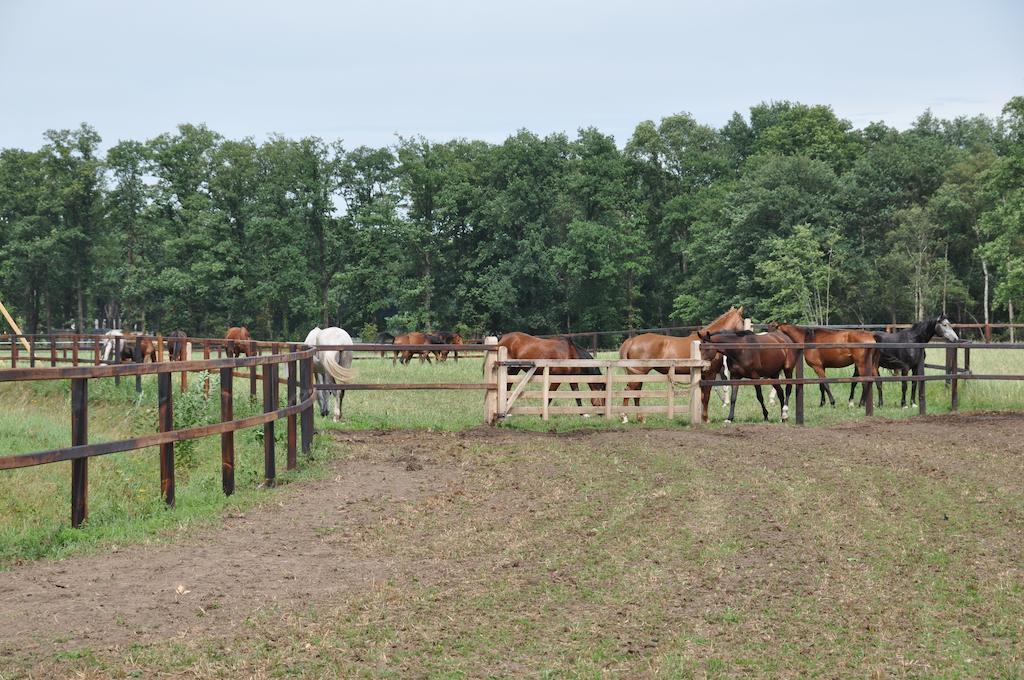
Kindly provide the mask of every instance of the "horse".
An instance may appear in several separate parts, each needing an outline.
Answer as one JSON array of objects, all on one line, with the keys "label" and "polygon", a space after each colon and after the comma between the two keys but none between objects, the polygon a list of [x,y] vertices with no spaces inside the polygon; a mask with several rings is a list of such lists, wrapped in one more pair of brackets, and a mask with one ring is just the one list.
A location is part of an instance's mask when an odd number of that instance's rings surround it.
[{"label": "horse", "polygon": [[157,360],[157,349],[156,344],[151,338],[143,337],[138,342],[140,355],[136,358],[136,339],[140,334],[124,335],[120,329],[114,329],[104,334],[105,339],[101,346],[101,363],[108,364],[116,358],[121,362],[135,362],[142,363],[148,358],[154,364]]},{"label": "horse", "polygon": [[[796,360],[796,351],[779,346],[792,342],[786,334],[776,331],[756,334],[750,331],[722,331],[713,333],[699,332],[702,359],[712,361],[717,353],[728,358],[732,378],[749,379],[778,378],[780,373],[784,373],[786,378],[792,378]],[[781,421],[786,422],[789,414],[788,403],[793,385],[787,385],[784,393],[781,385],[775,384],[773,388],[781,404]],[[729,423],[734,420],[738,391],[736,386],[732,391],[729,415],[725,422]],[[764,420],[768,422],[769,416],[759,383],[755,389]],[[743,344],[742,348],[730,348],[720,347],[724,343]]]},{"label": "horse", "polygon": [[[382,331],[376,335],[374,342],[376,344],[394,344],[395,336],[390,333],[386,331]],[[384,349],[380,353],[380,357],[384,359],[385,353]]]},{"label": "horse", "polygon": [[114,360],[115,356],[122,358],[125,346],[125,341],[123,332],[119,329],[115,329],[106,332],[104,335],[104,340],[101,347],[101,363],[107,364]]},{"label": "horse", "polygon": [[[348,350],[318,350],[314,353],[313,362],[314,374],[320,377],[318,382],[329,384],[340,384],[352,382],[355,374],[352,368],[352,352]],[[346,331],[336,326],[323,329],[316,327],[309,332],[304,342],[308,346],[315,347],[352,344],[352,339]],[[323,390],[317,389],[316,394],[322,416],[326,417],[329,411],[331,395],[336,396],[333,412],[333,422],[340,422],[345,390]]]},{"label": "horse", "polygon": [[251,337],[247,327],[230,327],[225,335],[225,342],[224,344],[226,356],[230,358],[236,358],[244,354],[248,357],[252,355]]},{"label": "horse", "polygon": [[[429,340],[433,344],[460,345],[464,344],[462,336],[458,333],[447,331],[440,331],[428,335]],[[434,351],[437,361],[442,362],[446,361],[450,350]],[[453,361],[458,362],[458,352],[457,350],[453,352]]]},{"label": "horse", "polygon": [[[689,359],[692,341],[700,340],[696,332],[684,337],[669,336],[651,333],[645,333],[628,339],[619,347],[619,358],[624,359]],[[701,330],[707,332],[727,330],[742,330],[744,325],[742,314],[743,307],[732,307]],[[629,367],[624,370],[630,375],[646,375],[653,369],[664,374],[668,374],[668,368]],[[627,390],[642,390],[644,382],[632,382],[627,384]],[[640,396],[634,398],[635,406],[640,407]],[[645,419],[643,414],[637,413],[637,420],[641,422]],[[623,406],[629,405],[627,396],[623,400]],[[624,416],[624,423],[629,419]]]},{"label": "horse", "polygon": [[[951,326],[949,318],[944,313],[933,319],[922,320],[914,324],[908,329],[894,333],[888,332],[875,332],[874,338],[877,343],[927,343],[934,337],[941,337],[950,342],[959,342],[959,337]],[[903,378],[915,370],[925,355],[925,348],[898,348],[894,349],[879,349],[878,366],[898,372]],[[902,393],[901,398],[901,408],[907,408],[906,397],[908,380],[901,382]],[[919,382],[913,381],[911,392],[911,407],[916,406],[916,398]],[[856,384],[854,382],[851,386],[851,402]],[[879,392],[879,400],[882,404],[882,390],[880,385]],[[855,371],[854,376],[858,375]]]},{"label": "horse", "polygon": [[187,334],[181,330],[175,330],[167,335],[168,359],[173,362],[178,360],[178,362],[187,360]]},{"label": "horse", "polygon": [[[771,322],[768,327],[786,334],[794,343],[861,343],[862,347],[823,349],[810,348],[804,350],[804,359],[820,378],[826,378],[825,368],[840,368],[855,364],[857,373],[854,375],[878,377],[877,349],[869,346],[875,343],[874,333],[867,331],[840,329],[829,329],[805,327],[784,323]],[[831,405],[836,405],[833,395],[827,383],[819,384],[821,396],[819,407],[824,406],[826,393]],[[862,390],[861,405],[866,400],[866,392]],[[854,406],[852,390],[849,406]]]},{"label": "horse", "polygon": [[[502,335],[498,342],[498,346],[506,347],[508,351],[508,358],[518,360],[549,359],[593,359],[590,353],[576,345],[570,338],[564,337],[546,339],[519,332],[511,332]],[[549,375],[601,375],[601,371],[595,367],[550,367]],[[606,386],[602,383],[587,383],[590,389],[603,391]],[[604,398],[591,398],[591,405],[596,406],[604,406]],[[551,382],[549,391],[556,391],[562,382]],[[508,368],[509,375],[519,373],[522,369],[515,367]],[[579,391],[578,383],[570,382],[570,390]],[[582,401],[576,397],[577,406],[582,406]],[[551,399],[547,401],[550,406]]]},{"label": "horse", "polygon": [[[440,344],[432,340],[427,334],[420,332],[411,332],[394,337],[394,344],[396,347],[402,345],[415,345]],[[410,363],[411,359],[414,354],[419,354],[420,362],[426,361],[428,363],[432,363],[428,351],[424,350],[408,351],[410,350],[403,351],[395,350],[392,364],[401,353],[400,363],[407,365]]]}]

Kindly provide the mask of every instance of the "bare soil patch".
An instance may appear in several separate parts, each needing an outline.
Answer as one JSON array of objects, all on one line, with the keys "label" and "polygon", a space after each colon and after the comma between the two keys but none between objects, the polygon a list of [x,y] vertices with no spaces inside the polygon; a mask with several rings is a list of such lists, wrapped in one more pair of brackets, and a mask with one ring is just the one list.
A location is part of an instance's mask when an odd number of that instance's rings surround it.
[{"label": "bare soil patch", "polygon": [[[943,651],[926,647],[933,631],[966,629],[983,638],[985,618],[1018,614],[1021,594],[1000,584],[1020,583],[1024,558],[1024,415],[976,414],[926,417],[905,421],[872,420],[826,428],[747,425],[715,429],[588,431],[553,436],[487,427],[456,434],[413,432],[331,432],[347,456],[332,463],[329,478],[284,489],[261,508],[170,543],[128,547],[106,554],[22,566],[0,577],[0,657],[37,670],[48,668],[54,653],[88,647],[111,661],[132,644],[161,645],[172,639],[187,645],[218,639],[244,648],[246,638],[286,647],[296,640],[335,638],[315,644],[313,673],[385,668],[412,676],[451,667],[424,665],[432,650],[459,642],[468,658],[455,668],[470,674],[523,674],[552,666],[582,671],[580,649],[599,648],[609,659],[592,661],[597,669],[644,674],[698,669],[710,657],[752,658],[785,642],[802,666],[751,666],[762,673],[818,672],[827,675],[898,672],[893,653],[923,672],[942,671]],[[1007,662],[986,668],[1020,668],[1020,622],[1004,621],[1007,630],[984,647]],[[218,672],[264,673],[285,661],[240,655]],[[347,621],[363,635],[370,620],[377,636],[349,640],[331,627]],[[830,645],[852,645],[848,656],[807,663]],[[930,592],[929,572],[943,577],[941,597]],[[929,619],[916,620],[922,590],[927,596]],[[843,635],[820,628],[825,617]],[[468,642],[484,636],[480,652]]]}]

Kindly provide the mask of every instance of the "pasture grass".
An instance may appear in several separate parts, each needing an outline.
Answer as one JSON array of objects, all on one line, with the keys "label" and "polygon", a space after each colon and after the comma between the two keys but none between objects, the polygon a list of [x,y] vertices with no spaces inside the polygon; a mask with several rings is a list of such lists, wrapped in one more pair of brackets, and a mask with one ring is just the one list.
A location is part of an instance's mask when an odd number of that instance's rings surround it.
[{"label": "pasture grass", "polygon": [[[266,499],[266,492],[258,488],[263,481],[262,428],[252,428],[235,433],[236,465],[234,494],[226,498],[221,489],[219,436],[176,444],[176,507],[170,510],[160,498],[159,453],[157,447],[90,458],[89,466],[88,519],[78,531],[70,527],[70,462],[0,471],[0,569],[25,560],[60,557],[105,546],[151,540],[218,519],[226,512],[235,512]],[[0,383],[0,453],[7,455],[59,448],[70,444],[70,387],[67,380],[25,383]],[[134,380],[125,380],[117,387],[111,378],[89,382],[89,442],[94,443],[138,436],[157,430],[156,376],[145,376],[141,396],[134,392]],[[174,394],[177,428],[220,420],[216,383],[210,403],[203,399],[195,376],[187,395]],[[278,458],[278,485],[318,474],[321,467],[301,458],[298,471],[284,471],[285,429],[281,424],[275,430]],[[236,379],[234,417],[254,414],[259,408],[249,400],[246,381]]]},{"label": "pasture grass", "polygon": [[[483,391],[419,391],[350,391],[344,396],[343,423],[326,425],[346,429],[377,429],[412,428],[445,431],[459,431],[479,425],[484,419]],[[357,382],[405,383],[483,383],[481,358],[472,358],[429,364],[413,360],[408,366],[392,365],[390,358],[380,359],[375,356],[353,362],[358,372]],[[959,381],[960,410],[1012,410],[1024,407],[1024,381]],[[819,389],[812,385],[805,387],[805,420],[807,425],[827,425],[865,417],[863,407],[848,407],[849,384],[830,385],[837,405],[819,407]],[[620,416],[610,421],[598,416],[552,415],[547,423],[538,416],[514,416],[506,419],[501,426],[534,431],[571,431],[581,429],[602,429],[622,426]],[[973,349],[971,370],[977,374],[1024,374],[1024,350],[983,350]],[[632,415],[628,426],[644,428],[685,427],[687,420],[686,401],[689,389],[684,385],[677,385],[677,417],[670,422],[664,415],[648,414],[645,423],[638,423]],[[875,416],[893,418],[913,417],[918,409],[901,408],[899,383],[885,383],[885,406],[875,406]],[[740,388],[735,422],[762,422],[762,415],[752,386]],[[926,388],[928,414],[950,412],[950,389],[940,381],[931,381]],[[708,406],[711,426],[721,425],[728,413],[715,391]],[[828,369],[828,376],[845,377],[852,375],[852,368]],[[769,420],[779,422],[780,406],[769,406]],[[931,351],[929,363],[940,364],[945,360],[940,352]],[[616,352],[600,352],[599,359],[616,359]],[[641,399],[641,404],[664,404],[664,399]],[[540,400],[535,396],[530,402],[518,401],[520,405],[540,405]],[[762,389],[767,407],[770,387]],[[559,399],[552,405],[567,405],[572,401]],[[805,377],[814,377],[813,371],[805,365]],[[590,395],[584,388],[582,395],[585,405]],[[568,394],[568,385],[563,385],[558,393]],[[928,374],[941,374],[936,370],[928,369]],[[645,390],[655,389],[655,385],[646,385]],[[855,400],[859,402],[860,392],[858,388]],[[791,417],[795,407],[790,403]]]}]

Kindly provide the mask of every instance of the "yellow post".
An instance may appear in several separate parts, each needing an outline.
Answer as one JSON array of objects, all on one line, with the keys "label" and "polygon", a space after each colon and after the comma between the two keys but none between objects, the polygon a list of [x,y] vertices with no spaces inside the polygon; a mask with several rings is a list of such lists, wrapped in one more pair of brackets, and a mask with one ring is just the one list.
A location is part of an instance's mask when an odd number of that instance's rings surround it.
[{"label": "yellow post", "polygon": [[27,352],[31,352],[31,349],[27,341],[24,337],[20,328],[9,313],[5,306],[0,301],[0,310],[10,326],[19,337],[20,342]]}]

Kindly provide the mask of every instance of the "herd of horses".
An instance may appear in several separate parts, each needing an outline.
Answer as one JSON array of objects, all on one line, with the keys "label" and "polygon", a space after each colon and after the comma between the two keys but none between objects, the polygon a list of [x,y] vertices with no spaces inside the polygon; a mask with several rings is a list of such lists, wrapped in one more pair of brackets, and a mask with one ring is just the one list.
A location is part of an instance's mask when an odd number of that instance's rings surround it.
[{"label": "herd of horses", "polygon": [[[878,377],[880,368],[893,369],[905,377],[919,365],[924,348],[896,348],[874,347],[879,343],[924,343],[937,336],[954,343],[959,339],[945,314],[916,323],[908,329],[890,334],[863,330],[818,328],[772,322],[766,331],[757,333],[745,329],[742,307],[732,307],[705,327],[685,337],[646,333],[629,338],[619,348],[620,359],[689,359],[693,341],[700,341],[701,358],[709,364],[702,372],[703,382],[721,378],[743,380],[793,378],[798,352],[789,346],[794,343],[844,344],[852,346],[831,348],[806,348],[803,359],[821,379],[826,378],[826,369],[854,366],[854,376]],[[545,339],[516,332],[503,335],[497,344],[507,347],[509,359],[569,359],[592,357],[567,337]],[[793,385],[772,385],[777,396],[783,421],[788,419],[788,405]],[[550,373],[561,375],[600,373],[598,368],[557,368]],[[654,370],[667,375],[669,368],[626,367],[628,375],[642,375]],[[707,422],[711,386],[702,386],[702,417]],[[821,395],[820,406],[824,406],[826,397],[834,407],[835,399],[828,385],[822,382],[819,386]],[[731,391],[727,422],[734,420],[738,391],[737,387]],[[769,418],[760,384],[754,384],[764,420]],[[644,382],[627,382],[627,389],[638,394]],[[906,391],[908,381],[902,381],[902,407],[907,408]],[[877,386],[878,405],[885,403],[880,382]],[[602,383],[587,383],[592,390],[604,390]],[[857,382],[851,383],[850,402],[852,407]],[[604,398],[593,398],[592,405],[604,406]],[[915,402],[917,385],[914,381],[910,404]],[[634,406],[640,406],[640,396],[634,396]],[[866,390],[862,388],[861,405],[866,397]],[[627,396],[622,405],[629,405]],[[575,389],[570,379],[564,379]]]},{"label": "herd of horses", "polygon": [[[803,358],[819,378],[826,378],[826,369],[854,366],[854,377],[878,377],[880,368],[892,369],[905,377],[920,364],[924,349],[875,347],[879,343],[926,343],[936,336],[953,343],[959,340],[946,314],[918,322],[906,330],[890,333],[851,329],[827,329],[772,322],[764,332],[747,331],[742,307],[732,307],[709,324],[685,337],[646,333],[629,338],[619,347],[619,358],[639,360],[689,359],[694,340],[700,342],[701,359],[708,363],[702,371],[703,383],[721,378],[741,380],[792,378],[798,355],[791,343],[843,344],[847,347],[804,349]],[[592,359],[592,355],[568,337],[543,338],[520,332],[502,334],[497,345],[507,348],[509,360],[566,359]],[[408,365],[414,355],[429,363],[431,352],[439,362],[448,359],[449,347],[426,351],[422,346],[465,344],[459,333],[443,332],[413,332],[395,336],[385,332],[376,336],[375,343],[394,345],[392,361]],[[157,362],[158,348],[153,339],[116,330],[107,333],[102,346],[102,361]],[[340,385],[353,381],[352,351],[331,349],[317,350],[313,362],[318,384]],[[245,326],[228,328],[223,341],[226,357],[250,356],[254,353],[251,335]],[[316,347],[350,345],[354,341],[344,329],[315,327],[306,337],[305,344]],[[557,390],[563,381],[574,391],[580,391],[572,375],[602,375],[597,367],[551,367],[551,391]],[[333,420],[340,420],[344,389],[317,389],[317,397],[322,417],[333,411]],[[187,334],[178,330],[166,335],[169,360],[180,361],[187,359]],[[792,385],[771,385],[777,396],[783,421],[787,420]],[[640,376],[654,370],[667,375],[669,368],[625,367],[627,375]],[[828,384],[821,383],[819,407],[827,400],[834,406],[836,401]],[[702,385],[702,416],[707,421],[711,387]],[[727,423],[734,419],[739,388],[732,388]],[[760,383],[753,385],[765,420],[769,418]],[[626,389],[640,395],[644,381],[627,382]],[[901,407],[907,408],[907,381],[902,381]],[[605,384],[588,381],[589,389],[604,392]],[[590,399],[593,406],[604,406],[603,396]],[[857,382],[851,384],[849,403],[852,407]],[[877,390],[878,405],[885,403],[880,383]],[[916,401],[917,383],[912,383],[911,406]],[[861,405],[866,399],[867,390],[862,388]],[[640,406],[640,396],[633,397],[635,406]],[[516,374],[520,369],[510,366],[509,373]],[[629,405],[629,396],[623,398],[623,406]]]}]

